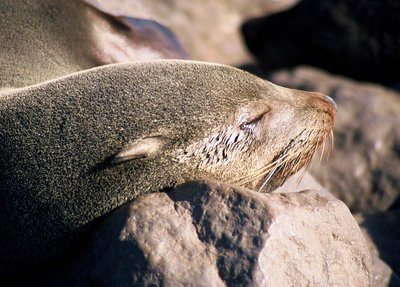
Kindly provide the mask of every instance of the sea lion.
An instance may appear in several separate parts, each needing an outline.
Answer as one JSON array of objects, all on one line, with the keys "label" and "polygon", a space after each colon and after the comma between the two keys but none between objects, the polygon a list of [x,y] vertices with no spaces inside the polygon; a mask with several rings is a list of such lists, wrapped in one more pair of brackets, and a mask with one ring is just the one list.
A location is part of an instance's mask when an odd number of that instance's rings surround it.
[{"label": "sea lion", "polygon": [[222,65],[188,61],[156,61],[109,65],[75,73],[71,75],[24,88],[0,93],[0,270],[3,275],[40,263],[59,254],[57,249],[65,246],[81,227],[143,193],[161,190],[195,179],[211,179],[234,183],[265,192],[276,188],[290,175],[309,162],[314,151],[331,132],[335,116],[335,104],[329,97],[316,93],[304,92],[280,87],[238,69]]},{"label": "sea lion", "polygon": [[1,0],[0,5],[0,90],[22,87],[67,75],[78,71],[95,67],[100,65],[141,60],[164,59],[187,59],[186,53],[171,31],[154,21],[125,17],[115,17],[101,11],[79,0]]}]

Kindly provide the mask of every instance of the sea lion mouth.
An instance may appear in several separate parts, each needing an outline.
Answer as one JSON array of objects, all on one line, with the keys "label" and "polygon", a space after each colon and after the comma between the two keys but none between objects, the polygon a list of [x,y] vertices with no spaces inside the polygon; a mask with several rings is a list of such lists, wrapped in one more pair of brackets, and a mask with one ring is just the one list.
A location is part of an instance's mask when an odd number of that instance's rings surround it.
[{"label": "sea lion mouth", "polygon": [[[249,175],[242,178],[237,182],[239,185],[248,186],[256,191],[265,193],[270,192],[282,185],[290,176],[298,171],[305,166],[307,169],[317,149],[322,145],[321,159],[325,149],[325,140],[329,137],[331,138],[332,142],[331,148],[333,148],[333,131],[331,130],[318,134],[315,141],[310,142],[301,137],[307,132],[305,128],[295,139],[293,139],[268,163]],[[306,137],[310,136],[310,132]]]}]

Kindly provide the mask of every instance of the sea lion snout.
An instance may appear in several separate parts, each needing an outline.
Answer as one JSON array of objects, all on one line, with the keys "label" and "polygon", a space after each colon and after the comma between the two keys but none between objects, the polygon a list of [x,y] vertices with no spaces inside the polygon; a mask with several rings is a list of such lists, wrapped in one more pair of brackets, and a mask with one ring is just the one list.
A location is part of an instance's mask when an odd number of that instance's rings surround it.
[{"label": "sea lion snout", "polygon": [[337,105],[332,98],[326,95],[316,92],[308,92],[295,90],[297,94],[300,94],[301,98],[301,100],[305,100],[305,104],[310,107],[317,112],[320,111],[328,114],[334,119],[336,114],[337,106]]},{"label": "sea lion snout", "polygon": [[334,108],[336,111],[337,109],[337,105],[335,101],[330,97],[326,95],[322,95],[323,99],[330,103]]},{"label": "sea lion snout", "polygon": [[332,119],[334,119],[336,115],[337,106],[333,99],[326,95],[318,93],[314,93],[313,104],[312,106],[318,110],[330,115]]},{"label": "sea lion snout", "polygon": [[337,105],[334,101],[333,99],[326,95],[320,94],[319,93],[318,103],[319,104],[317,104],[322,111],[329,114],[334,119],[336,115]]}]

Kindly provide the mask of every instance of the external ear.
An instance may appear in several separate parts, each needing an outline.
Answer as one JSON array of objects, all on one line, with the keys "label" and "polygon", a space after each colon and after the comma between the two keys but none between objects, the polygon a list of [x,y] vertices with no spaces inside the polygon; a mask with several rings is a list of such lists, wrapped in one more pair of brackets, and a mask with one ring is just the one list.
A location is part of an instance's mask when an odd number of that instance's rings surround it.
[{"label": "external ear", "polygon": [[165,143],[161,137],[147,137],[149,138],[140,139],[134,142],[127,145],[119,152],[111,158],[111,164],[117,164],[128,161],[136,159],[144,158],[148,158],[153,156],[163,149]]}]

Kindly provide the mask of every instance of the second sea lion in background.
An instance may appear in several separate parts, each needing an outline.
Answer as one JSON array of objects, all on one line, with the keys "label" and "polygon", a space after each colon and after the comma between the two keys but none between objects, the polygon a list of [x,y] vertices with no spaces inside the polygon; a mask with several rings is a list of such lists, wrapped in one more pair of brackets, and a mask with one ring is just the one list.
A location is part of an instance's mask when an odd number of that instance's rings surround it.
[{"label": "second sea lion in background", "polygon": [[185,59],[187,55],[172,32],[156,22],[143,19],[111,16],[79,0],[18,0],[1,0],[0,5],[0,90],[22,87],[67,75],[71,73],[101,65],[139,60],[166,59],[176,58]]}]

